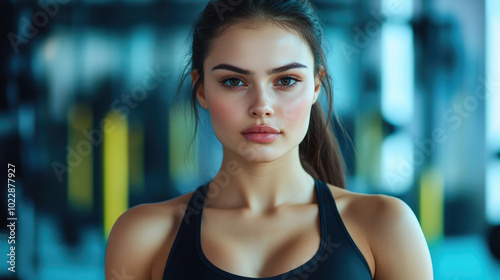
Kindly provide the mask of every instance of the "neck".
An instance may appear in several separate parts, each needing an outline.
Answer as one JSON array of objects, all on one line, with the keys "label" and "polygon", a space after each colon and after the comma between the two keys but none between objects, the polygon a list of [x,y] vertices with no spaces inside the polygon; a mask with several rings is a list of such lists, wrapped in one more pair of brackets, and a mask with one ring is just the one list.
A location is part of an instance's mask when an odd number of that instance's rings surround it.
[{"label": "neck", "polygon": [[252,212],[267,212],[272,211],[281,206],[294,204],[311,203],[315,201],[314,188],[314,179],[304,169],[301,164],[297,145],[296,148],[278,159],[271,161],[250,162],[225,150],[221,168],[209,185],[209,192],[207,195],[207,205],[216,208],[238,208],[248,210]]}]

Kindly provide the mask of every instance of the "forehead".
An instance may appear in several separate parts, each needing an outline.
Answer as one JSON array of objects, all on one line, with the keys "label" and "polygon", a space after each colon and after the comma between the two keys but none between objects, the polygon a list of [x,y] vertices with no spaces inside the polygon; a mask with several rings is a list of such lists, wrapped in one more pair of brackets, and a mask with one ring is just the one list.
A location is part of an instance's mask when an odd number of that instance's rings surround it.
[{"label": "forehead", "polygon": [[308,44],[295,31],[286,29],[271,23],[266,23],[257,27],[249,27],[248,25],[238,24],[228,27],[214,43],[210,52],[206,59],[205,64],[206,66],[217,64],[222,62],[234,64],[238,66],[244,66],[248,69],[253,69],[257,71],[283,65],[293,61],[299,62],[308,66],[312,70],[313,57]]}]

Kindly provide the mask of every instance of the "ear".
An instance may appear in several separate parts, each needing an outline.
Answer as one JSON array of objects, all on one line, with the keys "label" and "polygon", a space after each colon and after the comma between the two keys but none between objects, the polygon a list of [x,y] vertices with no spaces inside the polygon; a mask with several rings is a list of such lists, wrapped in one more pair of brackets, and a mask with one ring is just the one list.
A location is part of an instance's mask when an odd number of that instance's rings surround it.
[{"label": "ear", "polygon": [[315,85],[313,103],[312,101],[313,105],[317,100],[318,99],[321,88],[321,83],[324,77],[325,73],[322,67],[320,66],[318,71],[318,75],[315,78]]},{"label": "ear", "polygon": [[[203,84],[200,84],[199,88],[197,89],[196,94],[198,100],[200,104],[203,108],[208,109],[208,107],[205,96],[203,88]],[[197,70],[193,70],[191,73],[191,78],[194,86],[200,77]]]}]

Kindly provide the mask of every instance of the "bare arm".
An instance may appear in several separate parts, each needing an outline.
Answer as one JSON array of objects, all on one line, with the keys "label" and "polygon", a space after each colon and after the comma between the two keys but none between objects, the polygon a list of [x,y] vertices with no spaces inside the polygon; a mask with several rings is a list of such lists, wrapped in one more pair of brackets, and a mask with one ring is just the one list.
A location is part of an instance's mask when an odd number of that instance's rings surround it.
[{"label": "bare arm", "polygon": [[378,195],[375,203],[376,207],[373,222],[370,226],[370,244],[375,260],[375,280],[394,280],[398,279],[413,280],[428,280],[433,279],[433,272],[430,254],[423,232],[415,215],[409,206],[401,200],[394,197]]}]

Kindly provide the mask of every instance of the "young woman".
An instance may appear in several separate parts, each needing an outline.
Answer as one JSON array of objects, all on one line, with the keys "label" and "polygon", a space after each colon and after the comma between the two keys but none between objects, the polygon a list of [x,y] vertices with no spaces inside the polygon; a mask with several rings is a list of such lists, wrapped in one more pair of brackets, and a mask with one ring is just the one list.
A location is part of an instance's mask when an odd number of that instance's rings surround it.
[{"label": "young woman", "polygon": [[344,189],[341,154],[318,100],[319,94],[325,94],[329,104],[329,117],[332,111],[332,89],[321,45],[322,29],[312,6],[307,0],[252,0],[224,1],[211,1],[199,16],[194,25],[190,68],[185,73],[192,78],[191,104],[198,121],[197,105],[209,111],[212,128],[223,147],[222,166],[214,178],[194,191],[163,202],[137,205],[122,214],[116,222],[109,237],[106,255],[106,279],[152,279],[156,280],[195,279],[316,279],[391,279],[420,280],[433,278],[430,254],[418,221],[409,207],[399,199],[383,195],[357,194]]}]

